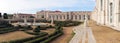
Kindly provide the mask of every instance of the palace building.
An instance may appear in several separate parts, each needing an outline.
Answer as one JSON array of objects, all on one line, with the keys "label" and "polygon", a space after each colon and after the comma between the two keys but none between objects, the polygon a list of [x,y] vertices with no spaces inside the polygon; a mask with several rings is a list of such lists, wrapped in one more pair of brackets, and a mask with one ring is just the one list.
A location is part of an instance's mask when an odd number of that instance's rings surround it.
[{"label": "palace building", "polygon": [[112,28],[116,30],[120,30],[120,0],[96,0],[96,6],[94,10],[95,11],[93,11],[91,16],[93,20],[97,22],[97,24],[107,26]]},{"label": "palace building", "polygon": [[25,19],[34,18],[35,14],[31,14],[19,13],[15,13],[17,14],[13,14],[13,19],[22,19],[27,18]]},{"label": "palace building", "polygon": [[52,20],[63,21],[67,20],[78,21],[84,21],[85,19],[85,15],[89,16],[88,17],[88,19],[90,19],[91,11],[72,11],[68,12],[56,11],[42,10],[43,11],[38,11],[36,15],[35,16],[36,18],[41,19],[51,20],[54,19]]}]

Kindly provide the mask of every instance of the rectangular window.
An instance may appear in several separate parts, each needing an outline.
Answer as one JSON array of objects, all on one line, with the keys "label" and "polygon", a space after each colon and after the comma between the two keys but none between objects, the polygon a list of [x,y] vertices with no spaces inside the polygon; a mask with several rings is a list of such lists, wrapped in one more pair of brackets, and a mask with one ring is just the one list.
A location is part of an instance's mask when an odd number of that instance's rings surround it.
[{"label": "rectangular window", "polygon": [[101,11],[103,7],[103,0],[101,0]]},{"label": "rectangular window", "polygon": [[120,23],[120,13],[118,17],[119,21]]},{"label": "rectangular window", "polygon": [[81,20],[81,15],[79,15],[79,20]]},{"label": "rectangular window", "polygon": [[120,0],[119,1],[119,16],[118,17],[120,23]]},{"label": "rectangular window", "polygon": [[114,4],[110,3],[110,23],[114,22],[113,21],[113,5]]},{"label": "rectangular window", "polygon": [[85,14],[84,16],[84,21],[85,19]]}]

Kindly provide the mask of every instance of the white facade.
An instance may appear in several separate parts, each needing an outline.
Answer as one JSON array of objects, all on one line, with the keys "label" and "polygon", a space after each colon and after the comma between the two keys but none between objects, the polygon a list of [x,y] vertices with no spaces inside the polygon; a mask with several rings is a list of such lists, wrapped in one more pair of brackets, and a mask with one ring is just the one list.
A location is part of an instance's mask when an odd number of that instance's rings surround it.
[{"label": "white facade", "polygon": [[40,18],[43,18],[47,20],[53,20],[51,19],[56,20],[63,21],[67,20],[78,21],[84,21],[85,17],[85,13],[86,14],[88,15],[88,19],[90,19],[91,11],[74,11],[68,12],[54,11],[39,11],[38,13],[37,11],[36,18],[42,19]]},{"label": "white facade", "polygon": [[[96,24],[103,25],[104,25],[112,28],[118,30],[120,30],[120,0],[96,0],[96,6],[92,14],[92,19],[98,23]],[[96,18],[96,19],[95,20],[95,18]]]}]

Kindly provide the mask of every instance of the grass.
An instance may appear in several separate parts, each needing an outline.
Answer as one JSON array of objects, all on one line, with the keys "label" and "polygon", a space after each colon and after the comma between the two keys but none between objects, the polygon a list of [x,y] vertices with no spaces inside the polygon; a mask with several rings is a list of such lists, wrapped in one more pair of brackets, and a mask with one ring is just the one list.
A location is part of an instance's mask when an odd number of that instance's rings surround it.
[{"label": "grass", "polygon": [[14,31],[16,32],[12,32],[4,34],[0,34],[0,42],[9,41],[10,40],[21,39],[22,38],[33,37],[33,35],[30,35],[21,31]]}]

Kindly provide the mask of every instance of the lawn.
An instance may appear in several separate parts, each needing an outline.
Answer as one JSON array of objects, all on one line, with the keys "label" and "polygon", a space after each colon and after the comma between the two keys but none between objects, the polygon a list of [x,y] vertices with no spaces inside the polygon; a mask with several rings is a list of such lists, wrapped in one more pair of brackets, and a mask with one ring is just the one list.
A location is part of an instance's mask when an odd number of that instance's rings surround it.
[{"label": "lawn", "polygon": [[16,32],[12,32],[4,34],[0,34],[0,42],[12,40],[25,38],[28,37],[32,37],[34,35],[30,35],[22,31],[14,31]]}]

